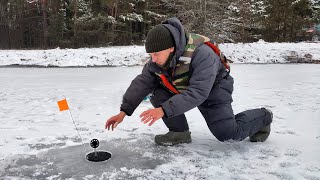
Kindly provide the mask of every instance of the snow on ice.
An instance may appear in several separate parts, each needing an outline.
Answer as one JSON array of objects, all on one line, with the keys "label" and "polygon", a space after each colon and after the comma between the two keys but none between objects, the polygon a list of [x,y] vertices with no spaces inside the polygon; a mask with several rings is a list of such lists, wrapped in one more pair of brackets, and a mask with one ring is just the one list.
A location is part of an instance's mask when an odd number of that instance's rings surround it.
[{"label": "snow on ice", "polygon": [[[161,119],[150,127],[140,122],[139,114],[152,106],[149,102],[142,102],[131,117],[127,117],[113,132],[104,130],[105,121],[111,116],[119,112],[122,96],[132,80],[142,69],[141,65],[149,58],[140,46],[66,50],[59,49],[49,50],[20,50],[0,51],[0,65],[60,66],[65,68],[36,68],[4,67],[0,68],[0,179],[320,179],[320,82],[320,69],[318,64],[243,64],[253,63],[286,62],[282,55],[295,50],[300,57],[309,52],[315,60],[319,60],[319,43],[299,43],[295,44],[258,42],[251,44],[224,44],[220,46],[228,56],[235,60],[236,64],[232,64],[231,75],[235,78],[233,107],[235,113],[251,108],[268,107],[275,113],[270,137],[265,143],[252,143],[247,140],[240,142],[220,142],[212,135],[199,111],[194,109],[186,113],[193,139],[192,143],[173,147],[155,146],[154,135],[168,132]],[[100,140],[99,150],[105,150],[112,153],[112,157],[109,161],[101,163],[92,163],[85,160],[85,154],[92,151],[89,143],[94,137]],[[81,143],[69,114],[67,111],[59,112],[57,101],[62,99],[67,96],[69,106],[85,144]],[[66,66],[121,66],[117,67],[66,68]]]}]

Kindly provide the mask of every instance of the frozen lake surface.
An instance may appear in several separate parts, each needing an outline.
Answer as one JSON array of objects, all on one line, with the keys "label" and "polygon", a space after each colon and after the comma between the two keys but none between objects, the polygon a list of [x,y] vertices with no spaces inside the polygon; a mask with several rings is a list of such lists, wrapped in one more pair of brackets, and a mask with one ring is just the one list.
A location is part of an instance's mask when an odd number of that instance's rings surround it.
[{"label": "frozen lake surface", "polygon": [[[273,110],[275,116],[270,137],[265,143],[251,143],[247,139],[242,142],[219,142],[209,131],[203,118],[198,110],[194,109],[186,113],[193,139],[191,144],[169,147],[155,146],[153,139],[156,134],[168,132],[162,121],[157,121],[153,126],[149,127],[140,122],[139,116],[141,112],[151,107],[150,103],[143,101],[131,117],[126,117],[123,123],[114,131],[104,131],[105,120],[119,112],[122,96],[132,80],[141,71],[143,67],[91,68],[0,68],[0,179],[133,179],[308,179],[316,180],[320,178],[320,65],[296,64],[283,65],[279,64],[259,65],[233,64],[231,73],[235,80],[234,101],[233,105],[235,113],[251,108],[266,107]],[[105,150],[112,153],[112,157],[108,162],[96,163],[89,162],[84,159],[85,154],[92,151],[88,143],[94,138],[100,139],[100,146],[97,150]],[[66,96],[73,116],[85,144],[81,143],[73,124],[68,111],[59,112],[56,102]]]}]

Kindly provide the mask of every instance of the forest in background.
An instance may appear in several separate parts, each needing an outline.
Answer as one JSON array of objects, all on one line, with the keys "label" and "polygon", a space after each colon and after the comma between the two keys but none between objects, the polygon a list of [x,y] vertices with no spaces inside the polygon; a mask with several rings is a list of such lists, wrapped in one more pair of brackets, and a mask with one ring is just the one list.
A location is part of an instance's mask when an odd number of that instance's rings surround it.
[{"label": "forest in background", "polygon": [[305,29],[320,22],[320,0],[314,0],[0,0],[0,49],[45,49],[58,47],[63,48],[97,47],[119,45],[142,45],[149,30],[155,25],[172,16],[178,17],[188,31],[205,35],[219,42],[254,42],[260,39],[270,42],[293,42],[305,39]]}]

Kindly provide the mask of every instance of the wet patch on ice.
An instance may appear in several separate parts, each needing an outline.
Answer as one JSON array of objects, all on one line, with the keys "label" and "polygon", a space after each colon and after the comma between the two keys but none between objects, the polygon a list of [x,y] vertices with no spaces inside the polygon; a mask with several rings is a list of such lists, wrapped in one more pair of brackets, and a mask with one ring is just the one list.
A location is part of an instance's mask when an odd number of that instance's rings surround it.
[{"label": "wet patch on ice", "polygon": [[291,157],[295,157],[299,156],[302,152],[298,150],[294,149],[288,149],[284,155],[287,156]]},{"label": "wet patch on ice", "polygon": [[296,166],[296,164],[291,162],[280,162],[279,165],[281,168],[285,168],[292,167]]},{"label": "wet patch on ice", "polygon": [[[114,174],[115,172],[125,178],[132,169],[136,169],[136,171],[152,170],[161,164],[168,161],[168,157],[171,151],[164,147],[156,146],[149,140],[139,138],[137,142],[133,143],[126,140],[120,139],[112,141],[100,141],[100,146],[97,150],[104,150],[112,153],[112,158],[106,162],[96,163],[88,162],[85,158],[85,154],[93,151],[89,147],[84,150],[84,146],[75,146],[58,149],[53,149],[37,155],[22,155],[16,156],[14,163],[10,163],[5,169],[3,177],[17,177],[35,179],[44,179],[50,177],[54,177],[63,179],[70,178],[80,178],[90,175],[97,177]],[[50,145],[38,144],[32,146],[32,148],[40,149],[45,148],[51,148],[48,146],[63,146],[65,143],[58,143]],[[141,175],[139,172],[130,176],[135,179]]]},{"label": "wet patch on ice", "polygon": [[304,169],[307,171],[314,172],[316,173],[317,171],[319,174],[320,170],[320,166],[313,165],[310,165]]},{"label": "wet patch on ice", "polygon": [[277,179],[286,180],[290,180],[294,179],[293,176],[290,175],[290,174],[283,172],[269,172],[269,174],[274,175]]},{"label": "wet patch on ice", "polygon": [[129,132],[133,132],[139,129],[137,128],[125,129],[119,128],[120,131]]},{"label": "wet patch on ice", "polygon": [[144,179],[165,179],[218,179],[222,177],[229,179],[250,179],[253,175],[258,179],[292,179],[296,177],[287,172],[295,171],[298,176],[308,179],[315,179],[319,178],[319,164],[315,164],[306,168],[303,163],[299,164],[302,151],[295,149],[286,149],[282,151],[275,147],[263,143],[239,142],[226,142],[222,143],[213,139],[205,145],[198,145],[204,142],[195,140],[194,143],[172,147],[155,146],[152,134],[143,133],[127,139],[114,139],[111,141],[100,141],[101,144],[98,150],[104,150],[112,153],[112,157],[109,161],[100,163],[93,163],[89,162],[84,159],[84,154],[92,151],[88,144],[85,153],[82,146],[76,146],[50,150],[50,151],[36,155],[27,156],[25,155],[16,156],[13,161],[5,168],[4,177],[17,177],[35,179],[43,179],[53,177],[57,179],[63,179],[72,178],[77,179],[81,178],[86,179],[135,179],[139,178]]},{"label": "wet patch on ice", "polygon": [[[262,157],[270,158],[268,157],[274,157],[276,158],[281,156],[281,155],[276,148],[268,147],[261,149],[260,150],[261,153],[259,153],[263,156]],[[261,158],[264,159],[266,158]]]},{"label": "wet patch on ice", "polygon": [[29,149],[34,149],[38,150],[47,149],[54,147],[59,147],[64,146],[67,144],[63,142],[64,143],[57,143],[43,144],[39,143],[35,144],[29,144],[27,145],[31,148]]},{"label": "wet patch on ice", "polygon": [[57,137],[56,139],[59,141],[64,141],[71,140],[73,142],[77,143],[81,142],[81,140],[78,136],[70,137],[72,138],[65,136],[61,136],[63,137]]},{"label": "wet patch on ice", "polygon": [[303,176],[305,179],[312,180],[320,180],[320,173],[319,175],[320,169],[320,165],[318,164],[319,165],[314,164],[310,164],[304,169],[304,173]]},{"label": "wet patch on ice", "polygon": [[292,130],[286,130],[278,131],[280,130],[275,130],[275,133],[280,134],[286,134],[293,135],[297,135],[297,133]]}]

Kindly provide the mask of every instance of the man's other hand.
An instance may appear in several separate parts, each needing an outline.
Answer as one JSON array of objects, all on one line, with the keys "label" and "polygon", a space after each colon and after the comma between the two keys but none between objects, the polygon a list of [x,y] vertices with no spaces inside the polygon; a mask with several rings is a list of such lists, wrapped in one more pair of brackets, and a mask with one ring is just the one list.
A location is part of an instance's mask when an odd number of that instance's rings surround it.
[{"label": "man's other hand", "polygon": [[143,112],[140,116],[142,122],[146,124],[147,124],[148,122],[150,127],[154,122],[158,120],[164,116],[164,112],[162,108],[163,107],[158,107],[160,108],[151,109]]}]

